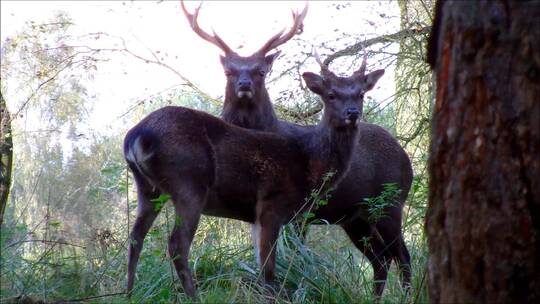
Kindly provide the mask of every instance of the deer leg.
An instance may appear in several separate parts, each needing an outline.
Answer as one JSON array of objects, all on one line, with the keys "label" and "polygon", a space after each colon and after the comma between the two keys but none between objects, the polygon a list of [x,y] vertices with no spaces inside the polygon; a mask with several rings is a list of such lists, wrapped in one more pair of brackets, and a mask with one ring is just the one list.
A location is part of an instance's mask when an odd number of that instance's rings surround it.
[{"label": "deer leg", "polygon": [[407,292],[411,284],[411,276],[410,255],[406,246],[402,232],[401,225],[401,219],[397,220],[388,217],[380,220],[376,225],[377,229],[385,243],[391,253],[392,258],[397,264],[400,270],[403,287]]},{"label": "deer leg", "polygon": [[269,214],[263,214],[257,217],[255,225],[260,232],[259,237],[259,259],[262,265],[262,271],[264,284],[273,282],[275,274],[276,245],[281,226],[277,215]]},{"label": "deer leg", "polygon": [[405,291],[409,292],[411,285],[411,279],[412,273],[410,260],[411,260],[409,252],[407,248],[402,234],[400,232],[400,246],[398,260],[399,267],[401,271],[402,277],[402,285]]},{"label": "deer leg", "polygon": [[129,240],[128,241],[128,263],[127,286],[127,293],[128,297],[131,296],[133,287],[136,268],[144,240],[151,226],[159,212],[154,207],[150,199],[159,195],[157,192],[152,192],[144,193],[140,187],[138,187],[138,206],[137,217],[131,231]]},{"label": "deer leg", "polygon": [[252,239],[254,246],[255,256],[258,266],[261,267],[260,252],[259,243],[260,245],[260,226],[255,223],[251,225],[251,229]]},{"label": "deer leg", "polygon": [[372,235],[370,225],[364,221],[359,219],[342,226],[352,242],[368,259],[372,266],[374,274],[374,293],[378,299],[383,293],[391,260],[389,253],[386,251],[385,244],[377,236]]},{"label": "deer leg", "polygon": [[168,243],[169,254],[173,262],[176,272],[182,283],[185,292],[189,297],[194,298],[196,289],[192,275],[188,264],[190,247],[203,209],[206,201],[208,191],[202,187],[182,187],[182,191],[179,191],[177,195],[173,196],[175,208],[175,223]]}]

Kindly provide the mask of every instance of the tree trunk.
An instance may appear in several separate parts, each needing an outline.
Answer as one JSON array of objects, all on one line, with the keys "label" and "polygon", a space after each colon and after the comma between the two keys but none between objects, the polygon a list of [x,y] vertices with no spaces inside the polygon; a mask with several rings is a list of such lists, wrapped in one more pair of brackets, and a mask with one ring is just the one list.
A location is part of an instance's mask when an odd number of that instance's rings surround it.
[{"label": "tree trunk", "polygon": [[11,178],[13,155],[13,146],[11,132],[11,118],[7,109],[7,106],[2,94],[0,92],[0,227],[2,224],[5,210],[8,200],[11,182]]},{"label": "tree trunk", "polygon": [[430,255],[428,271],[430,299],[433,303],[540,303],[540,17],[540,1],[445,1],[438,3],[428,56],[437,76],[436,97],[433,116],[430,167],[430,191],[426,223]]}]

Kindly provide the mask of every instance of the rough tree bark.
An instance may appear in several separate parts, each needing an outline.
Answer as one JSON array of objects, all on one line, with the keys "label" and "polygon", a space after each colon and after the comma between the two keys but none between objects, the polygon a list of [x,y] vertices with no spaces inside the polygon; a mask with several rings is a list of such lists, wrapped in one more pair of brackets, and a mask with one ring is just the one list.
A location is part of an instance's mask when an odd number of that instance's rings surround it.
[{"label": "rough tree bark", "polygon": [[11,118],[7,109],[7,106],[2,94],[0,92],[0,226],[2,225],[10,189],[11,181],[11,176],[13,156],[13,146],[11,134]]},{"label": "rough tree bark", "polygon": [[428,56],[436,75],[436,98],[433,116],[430,167],[430,191],[426,224],[430,255],[428,268],[430,300],[434,303],[540,303],[540,17],[540,1],[445,1],[438,3]]}]

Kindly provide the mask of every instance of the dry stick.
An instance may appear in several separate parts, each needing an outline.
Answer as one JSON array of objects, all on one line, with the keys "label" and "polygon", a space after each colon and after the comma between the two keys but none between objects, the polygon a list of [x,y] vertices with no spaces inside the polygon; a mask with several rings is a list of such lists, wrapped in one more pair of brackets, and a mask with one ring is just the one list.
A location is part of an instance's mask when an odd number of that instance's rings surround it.
[{"label": "dry stick", "polygon": [[86,249],[86,247],[84,246],[66,242],[62,241],[53,240],[39,239],[33,239],[29,240],[23,240],[12,243],[8,245],[3,249],[6,249],[15,246],[22,243],[33,242],[51,243],[56,244],[67,245],[81,248]]},{"label": "dry stick", "polygon": [[[125,292],[120,292],[116,293],[106,294],[103,295],[93,296],[82,298],[65,300],[64,302],[70,303],[71,302],[81,302],[93,299],[101,298],[106,297],[116,296],[125,294]],[[60,301],[56,301],[59,302],[63,302],[61,299]]]}]

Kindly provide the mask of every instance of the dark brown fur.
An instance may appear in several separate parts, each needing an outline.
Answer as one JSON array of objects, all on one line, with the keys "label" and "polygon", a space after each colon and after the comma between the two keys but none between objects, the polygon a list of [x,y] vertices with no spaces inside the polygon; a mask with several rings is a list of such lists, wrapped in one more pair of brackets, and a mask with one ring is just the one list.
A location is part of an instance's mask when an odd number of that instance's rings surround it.
[{"label": "dark brown fur", "polygon": [[[351,169],[333,193],[329,204],[322,207],[316,212],[316,218],[324,221],[341,225],[357,248],[363,252],[372,264],[374,271],[374,292],[379,297],[383,292],[389,266],[392,260],[399,264],[403,275],[403,283],[407,288],[410,284],[410,257],[403,238],[401,225],[402,219],[402,209],[411,186],[413,174],[409,157],[396,140],[383,128],[373,124],[360,122],[358,126],[360,133],[351,164]],[[313,126],[301,126],[278,119],[274,111],[264,83],[264,78],[251,71],[254,76],[253,99],[247,100],[238,98],[235,89],[235,74],[229,74],[226,88],[225,99],[222,115],[224,120],[245,128],[269,131],[300,141],[314,131]],[[373,225],[367,221],[369,214],[361,205],[365,198],[380,196],[384,183],[395,183],[402,189],[398,204],[385,210],[386,216]],[[235,66],[246,67],[255,66],[269,71],[273,62],[255,54],[248,57],[233,57],[227,56],[221,59],[225,69],[234,61]],[[337,77],[328,73],[327,88],[340,87],[362,86],[368,78],[349,78]],[[369,91],[372,87],[366,87],[364,91]]]},{"label": "dark brown fur", "polygon": [[[384,129],[376,125],[361,122],[358,127],[360,133],[351,164],[351,169],[334,192],[329,204],[318,209],[316,216],[329,222],[341,225],[357,248],[368,258],[374,270],[374,292],[379,297],[383,292],[389,266],[392,260],[399,264],[402,271],[404,287],[409,285],[411,274],[409,253],[405,245],[402,232],[402,210],[411,186],[413,174],[409,157],[396,140]],[[184,12],[195,32],[204,39],[216,45],[225,52],[221,60],[227,79],[222,118],[226,121],[244,128],[273,132],[298,141],[314,131],[314,126],[302,126],[278,119],[273,109],[265,84],[265,78],[271,69],[273,61],[278,57],[279,51],[269,55],[265,55],[279,43],[284,43],[296,32],[302,29],[302,20],[305,16],[306,10],[299,14],[293,14],[294,23],[287,35],[278,34],[271,38],[261,49],[250,56],[242,57],[232,51],[218,35],[212,36],[203,32],[197,25],[197,12],[191,16],[184,8]],[[387,216],[373,225],[367,221],[369,214],[361,205],[365,198],[380,196],[384,183],[397,183],[401,191],[398,204],[385,210]],[[240,86],[238,81],[247,77],[251,80],[249,89],[253,98],[239,97]],[[340,78],[328,73],[333,82],[326,85],[341,85],[354,78]],[[356,74],[356,85],[363,85],[365,75],[365,63]],[[323,66],[323,73],[328,69]]]},{"label": "dark brown fur", "polygon": [[[190,296],[195,296],[195,287],[188,265],[189,249],[201,214],[231,218],[257,224],[260,229],[260,261],[264,261],[263,270],[265,282],[274,278],[275,253],[272,249],[277,239],[281,227],[292,219],[295,214],[303,211],[304,200],[313,188],[319,187],[325,173],[332,171],[338,172],[325,186],[329,187],[336,183],[347,170],[352,151],[356,142],[357,131],[354,123],[359,115],[359,104],[335,102],[325,110],[325,118],[301,143],[275,134],[244,129],[227,123],[209,114],[181,107],[166,107],[152,113],[129,131],[125,138],[124,153],[135,178],[138,194],[138,215],[131,233],[128,257],[128,292],[132,291],[136,266],[145,236],[158,213],[150,200],[164,193],[171,196],[180,224],[174,227],[169,243],[169,252],[186,293]],[[345,120],[353,121],[346,125]]]}]

